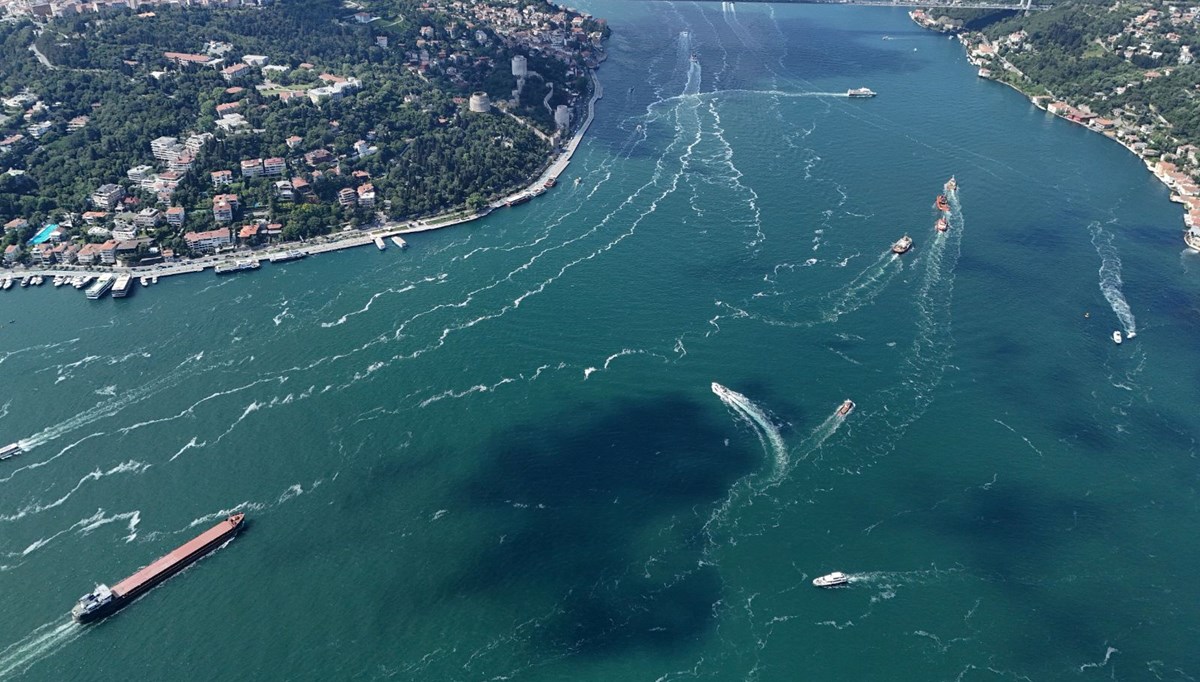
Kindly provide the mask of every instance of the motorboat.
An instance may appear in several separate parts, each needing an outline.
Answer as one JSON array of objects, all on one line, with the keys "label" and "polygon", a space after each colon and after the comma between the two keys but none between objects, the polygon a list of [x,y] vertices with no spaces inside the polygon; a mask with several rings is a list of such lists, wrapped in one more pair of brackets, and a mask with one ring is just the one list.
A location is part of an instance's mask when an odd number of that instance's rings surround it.
[{"label": "motorboat", "polygon": [[892,252],[896,254],[903,254],[910,250],[913,244],[912,238],[905,234],[901,239],[894,243],[891,248]]},{"label": "motorboat", "polygon": [[838,410],[837,414],[840,416],[845,416],[849,414],[855,407],[855,403],[850,399],[846,399],[842,404]]},{"label": "motorboat", "polygon": [[1115,344],[1119,345],[1123,342],[1123,338],[1121,333],[1119,330],[1112,333],[1112,339]]},{"label": "motorboat", "polygon": [[935,201],[935,207],[939,210],[943,212],[949,212],[951,208],[945,195],[939,194]]},{"label": "motorboat", "polygon": [[842,572],[832,572],[832,573],[816,578],[812,581],[814,586],[819,587],[833,587],[850,583],[850,576]]},{"label": "motorboat", "polygon": [[946,232],[949,226],[947,222],[944,217],[939,217],[935,223],[935,227],[937,231],[942,232]]}]

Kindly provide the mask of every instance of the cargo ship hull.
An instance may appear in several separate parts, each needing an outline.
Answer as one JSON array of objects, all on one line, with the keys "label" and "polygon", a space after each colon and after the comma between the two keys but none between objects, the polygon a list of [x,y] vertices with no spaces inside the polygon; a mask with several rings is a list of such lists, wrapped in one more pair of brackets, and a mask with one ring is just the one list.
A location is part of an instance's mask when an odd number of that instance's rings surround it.
[{"label": "cargo ship hull", "polygon": [[76,622],[87,623],[100,620],[119,610],[146,592],[214,550],[235,535],[243,526],[244,514],[235,514],[183,545],[153,562],[110,588],[101,584],[91,593],[84,596],[72,610],[72,617]]}]

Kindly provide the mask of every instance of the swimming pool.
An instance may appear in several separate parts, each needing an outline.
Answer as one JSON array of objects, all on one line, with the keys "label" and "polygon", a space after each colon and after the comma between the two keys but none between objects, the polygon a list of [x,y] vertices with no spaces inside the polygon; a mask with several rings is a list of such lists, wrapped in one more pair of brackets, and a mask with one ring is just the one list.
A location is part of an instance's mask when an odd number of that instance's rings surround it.
[{"label": "swimming pool", "polygon": [[30,241],[30,245],[38,245],[48,240],[53,232],[58,228],[58,224],[48,224],[34,236]]}]

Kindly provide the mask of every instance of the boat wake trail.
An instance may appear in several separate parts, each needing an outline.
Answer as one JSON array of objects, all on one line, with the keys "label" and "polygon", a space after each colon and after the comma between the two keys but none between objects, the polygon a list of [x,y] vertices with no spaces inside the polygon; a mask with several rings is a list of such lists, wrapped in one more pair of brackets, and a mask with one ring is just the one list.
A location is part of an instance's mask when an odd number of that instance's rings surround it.
[{"label": "boat wake trail", "polygon": [[1122,292],[1121,261],[1113,242],[1113,235],[1105,230],[1097,220],[1088,225],[1092,242],[1101,258],[1102,263],[1099,272],[1099,285],[1102,293],[1123,327],[1126,337],[1136,336],[1136,320]]},{"label": "boat wake trail", "polygon": [[24,638],[0,650],[0,678],[22,674],[39,661],[51,655],[83,634],[83,626],[67,619],[67,621],[57,620],[41,625]]},{"label": "boat wake trail", "polygon": [[712,392],[754,430],[764,449],[773,459],[775,468],[769,480],[776,480],[786,472],[789,464],[788,450],[778,429],[765,411],[745,396],[729,389],[714,381],[711,386]]}]

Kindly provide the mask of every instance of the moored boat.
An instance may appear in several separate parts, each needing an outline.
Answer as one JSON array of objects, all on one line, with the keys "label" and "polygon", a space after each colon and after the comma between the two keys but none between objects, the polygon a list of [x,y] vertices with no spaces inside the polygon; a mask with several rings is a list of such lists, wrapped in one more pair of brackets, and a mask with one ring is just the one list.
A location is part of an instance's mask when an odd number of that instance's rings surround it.
[{"label": "moored boat", "polygon": [[378,250],[383,251],[386,249],[386,245],[382,237],[375,237],[374,242],[378,249]]},{"label": "moored boat", "polygon": [[943,212],[949,212],[951,209],[947,199],[945,195],[939,194],[935,202],[935,207],[939,210]]},{"label": "moored boat", "polygon": [[855,407],[855,403],[850,399],[846,399],[843,403],[839,408],[837,414],[840,416],[845,416],[849,414]]},{"label": "moored boat", "polygon": [[1194,226],[1184,232],[1184,241],[1187,246],[1193,250],[1200,251],[1200,226]]},{"label": "moored boat", "polygon": [[149,286],[150,282],[147,276],[141,276],[139,280],[140,285],[144,288]]},{"label": "moored boat", "polygon": [[244,514],[237,512],[173,551],[161,557],[110,588],[106,585],[100,584],[91,592],[82,596],[71,610],[72,617],[76,622],[85,623],[98,620],[116,611],[153,587],[214,550],[238,532],[243,526]]},{"label": "moored boat", "polygon": [[94,283],[86,289],[85,296],[91,300],[96,300],[102,297],[114,284],[116,277],[110,274],[106,274],[98,277]]},{"label": "moored boat", "polygon": [[544,186],[546,189],[553,188],[556,184],[556,180],[557,180],[556,176],[552,176],[545,181]]},{"label": "moored boat", "polygon": [[391,238],[392,242],[399,248],[403,249],[407,248],[408,244],[403,238],[397,235],[393,235]]},{"label": "moored boat", "polygon": [[935,223],[935,227],[937,231],[942,232],[946,232],[949,226],[947,222],[944,217],[939,217]]},{"label": "moored boat", "polygon": [[832,573],[816,578],[812,581],[814,586],[821,587],[832,587],[849,583],[850,577],[846,574],[842,572],[832,572]]},{"label": "moored boat", "polygon": [[32,280],[32,277],[27,275],[21,278],[20,283],[20,287],[24,288],[29,286]]},{"label": "moored boat", "polygon": [[876,96],[878,94],[866,87],[864,87],[847,90],[847,96],[853,98],[867,98]]},{"label": "moored boat", "polygon": [[115,282],[112,287],[112,298],[122,298],[127,296],[132,288],[133,276],[127,273],[123,273],[118,275]]},{"label": "moored boat", "polygon": [[0,289],[6,290],[11,288],[13,282],[11,277],[5,277],[0,285]]},{"label": "moored boat", "polygon": [[912,238],[905,234],[901,239],[894,243],[891,248],[892,252],[896,254],[901,254],[905,253],[911,249],[913,244]]},{"label": "moored boat", "polygon": [[1115,344],[1119,345],[1123,342],[1122,333],[1118,330],[1112,333],[1112,339]]}]

